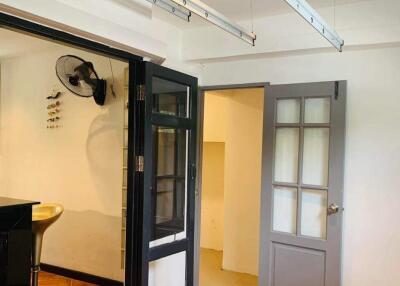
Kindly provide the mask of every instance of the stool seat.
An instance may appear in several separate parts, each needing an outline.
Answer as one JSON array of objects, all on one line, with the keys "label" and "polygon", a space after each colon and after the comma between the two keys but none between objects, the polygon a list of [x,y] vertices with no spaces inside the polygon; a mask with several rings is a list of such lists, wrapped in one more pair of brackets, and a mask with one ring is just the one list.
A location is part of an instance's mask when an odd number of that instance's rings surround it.
[{"label": "stool seat", "polygon": [[33,206],[32,217],[33,226],[41,228],[45,227],[45,229],[46,229],[60,217],[64,210],[63,206],[59,204],[38,204],[40,205],[35,205]]},{"label": "stool seat", "polygon": [[42,245],[44,232],[55,222],[59,219],[64,210],[63,206],[59,204],[42,204],[38,205],[34,205],[32,209],[32,231],[33,235],[32,240],[33,248],[32,257],[32,268],[33,272],[32,279],[32,286],[38,286],[38,277],[40,270],[40,265]]}]

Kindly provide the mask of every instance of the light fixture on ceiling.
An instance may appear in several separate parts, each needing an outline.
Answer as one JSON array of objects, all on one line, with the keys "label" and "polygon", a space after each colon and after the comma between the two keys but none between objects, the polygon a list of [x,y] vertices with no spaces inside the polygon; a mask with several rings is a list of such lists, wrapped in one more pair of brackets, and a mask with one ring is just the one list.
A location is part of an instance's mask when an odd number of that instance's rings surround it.
[{"label": "light fixture on ceiling", "polygon": [[184,20],[189,22],[190,21],[191,13],[189,10],[175,3],[171,0],[146,0],[149,2],[167,11]]},{"label": "light fixture on ceiling", "polygon": [[344,40],[338,35],[334,29],[330,27],[314,9],[304,0],[285,0],[291,7],[309,23],[339,51],[342,52],[344,44]]},{"label": "light fixture on ceiling", "polygon": [[[250,33],[217,11],[213,9],[199,0],[146,0],[152,3],[182,18],[182,16],[188,13],[187,20],[190,21],[190,13],[193,13],[210,22],[224,30],[243,40],[248,43],[254,46],[255,44],[256,36],[254,33]],[[177,13],[178,9],[179,9],[180,16]]]}]

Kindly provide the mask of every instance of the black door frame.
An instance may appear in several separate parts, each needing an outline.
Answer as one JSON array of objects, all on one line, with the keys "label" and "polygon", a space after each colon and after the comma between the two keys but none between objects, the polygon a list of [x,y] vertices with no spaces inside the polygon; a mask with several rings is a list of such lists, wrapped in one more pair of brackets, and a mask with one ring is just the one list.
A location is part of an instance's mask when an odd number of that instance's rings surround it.
[{"label": "black door frame", "polygon": [[[138,63],[143,61],[143,58],[134,54],[118,49],[65,32],[58,30],[4,13],[0,11],[0,27],[6,28],[17,31],[22,31],[49,40],[73,46],[105,56],[114,58],[129,63],[129,102],[136,102],[137,94],[136,88],[138,79],[135,75],[138,70]],[[126,253],[125,286],[133,286],[137,285],[135,280],[137,276],[137,272],[141,266],[137,264],[139,257],[137,257],[140,241],[134,239],[133,231],[137,221],[137,216],[138,210],[135,205],[137,199],[134,195],[134,190],[141,186],[142,182],[140,177],[136,176],[136,165],[134,159],[135,155],[142,144],[139,144],[144,138],[140,136],[141,132],[140,126],[142,126],[142,122],[138,122],[142,111],[133,104],[129,106],[129,123],[130,129],[134,132],[129,132],[128,147],[128,183],[127,187],[128,193],[127,203],[126,248]]]},{"label": "black door frame", "polygon": [[[136,191],[133,200],[135,213],[131,228],[136,234],[126,239],[133,239],[134,248],[132,268],[130,272],[135,280],[135,286],[148,285],[148,278],[149,262],[171,255],[186,251],[186,286],[193,286],[194,260],[194,229],[196,173],[197,119],[197,78],[155,64],[143,62],[136,62],[135,70],[130,81],[139,86],[145,86],[144,91],[145,100],[134,97],[133,103],[129,107],[136,116],[135,120],[131,118],[135,130],[131,136],[129,142],[135,142],[135,147],[128,148],[136,152],[129,159],[144,155],[144,172],[136,172],[128,174],[128,182],[134,181]],[[188,181],[187,194],[187,201],[186,238],[181,240],[150,248],[149,244],[151,240],[150,230],[147,226],[151,225],[151,194],[150,190],[153,173],[153,161],[152,147],[145,148],[144,143],[152,146],[152,124],[156,125],[189,130],[188,148],[189,152],[187,174]],[[153,113],[152,88],[151,84],[153,76],[155,77],[185,85],[190,87],[190,116],[186,118],[171,117],[167,115]],[[135,95],[139,88],[135,88]]]}]

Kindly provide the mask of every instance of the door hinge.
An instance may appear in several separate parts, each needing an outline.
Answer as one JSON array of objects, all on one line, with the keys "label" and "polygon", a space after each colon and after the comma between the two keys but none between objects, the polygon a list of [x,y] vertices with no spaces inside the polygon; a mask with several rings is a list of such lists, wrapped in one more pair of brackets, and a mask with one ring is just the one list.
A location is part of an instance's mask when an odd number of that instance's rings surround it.
[{"label": "door hinge", "polygon": [[136,156],[136,172],[144,172],[144,156]]},{"label": "door hinge", "polygon": [[138,85],[137,88],[137,97],[138,101],[144,101],[145,99],[145,85]]}]

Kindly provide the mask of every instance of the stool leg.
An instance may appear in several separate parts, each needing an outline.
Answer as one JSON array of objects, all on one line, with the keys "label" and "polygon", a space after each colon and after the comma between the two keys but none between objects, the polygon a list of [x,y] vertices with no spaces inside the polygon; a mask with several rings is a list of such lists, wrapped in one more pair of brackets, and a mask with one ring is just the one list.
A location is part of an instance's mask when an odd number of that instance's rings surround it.
[{"label": "stool leg", "polygon": [[40,266],[33,266],[32,271],[32,284],[30,285],[34,286],[38,286],[39,284],[39,280]]},{"label": "stool leg", "polygon": [[32,286],[38,286],[38,281],[40,269],[40,263],[42,247],[43,238],[43,234],[42,232],[38,232],[33,234],[32,241]]}]

